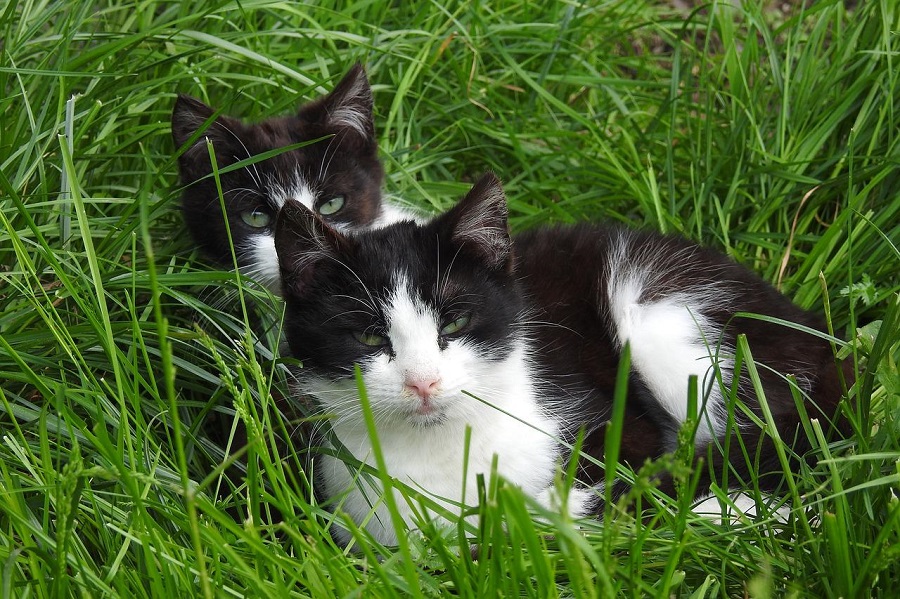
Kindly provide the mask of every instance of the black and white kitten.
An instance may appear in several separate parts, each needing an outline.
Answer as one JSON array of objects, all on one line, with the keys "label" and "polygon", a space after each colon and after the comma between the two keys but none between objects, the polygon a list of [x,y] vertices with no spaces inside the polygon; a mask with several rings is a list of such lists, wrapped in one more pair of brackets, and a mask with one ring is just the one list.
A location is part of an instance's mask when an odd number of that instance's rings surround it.
[{"label": "black and white kitten", "polygon": [[[375,464],[354,377],[354,364],[360,365],[389,475],[452,506],[477,503],[475,476],[489,473],[496,454],[498,473],[547,505],[553,503],[553,471],[566,456],[557,439],[571,439],[582,426],[590,433],[586,449],[602,459],[604,427],[610,413],[617,366],[624,343],[631,345],[632,367],[621,456],[634,467],[675,448],[677,429],[687,416],[688,376],[696,374],[701,382],[703,424],[695,436],[699,455],[725,435],[727,412],[723,393],[737,376],[740,398],[758,414],[759,402],[744,375],[735,373],[732,353],[738,333],[747,335],[780,436],[802,453],[808,448],[785,374],[795,375],[810,415],[832,418],[841,398],[841,387],[828,342],[792,328],[735,316],[740,311],[766,314],[822,331],[820,318],[800,309],[752,273],[723,256],[682,239],[620,228],[589,225],[543,228],[509,238],[505,198],[498,179],[487,174],[455,208],[425,224],[402,222],[379,229],[342,234],[298,202],[286,202],[278,215],[275,234],[286,304],[285,331],[291,352],[304,366],[297,373],[298,391],[313,396],[322,411],[332,416],[331,428],[340,445],[360,461]],[[315,468],[326,496],[340,499],[342,509],[384,544],[397,541],[377,486],[337,458],[323,454]],[[735,414],[739,434],[752,454],[761,446],[760,472],[779,471],[775,451],[757,427]],[[567,508],[576,513],[589,512],[595,502],[587,489],[572,493]],[[732,447],[732,467],[742,474],[748,471],[740,450]],[[399,501],[402,517],[413,525],[413,509]],[[472,427],[467,465],[463,463],[466,428]],[[778,477],[761,478],[761,485],[775,487]],[[601,474],[588,472],[591,484],[602,482]],[[672,482],[663,475],[660,485],[673,492]],[[348,532],[338,531],[339,540],[348,541]]]},{"label": "black and white kitten", "polygon": [[[382,205],[381,188],[384,170],[377,154],[377,142],[374,131],[372,93],[364,69],[358,63],[345,75],[332,92],[301,107],[296,115],[269,119],[256,124],[247,124],[234,118],[216,114],[215,110],[199,100],[180,94],[172,113],[172,133],[176,148],[182,148],[194,137],[193,143],[178,158],[181,183],[185,186],[182,201],[183,214],[193,239],[207,256],[223,267],[232,267],[232,243],[242,271],[278,295],[281,287],[273,238],[275,214],[287,200],[295,200],[317,213],[329,224],[339,229],[377,225],[410,218],[410,214],[396,207]],[[320,141],[288,150],[244,167],[221,174],[227,228],[212,171],[206,140],[211,141],[219,170],[261,154],[296,144]]]}]

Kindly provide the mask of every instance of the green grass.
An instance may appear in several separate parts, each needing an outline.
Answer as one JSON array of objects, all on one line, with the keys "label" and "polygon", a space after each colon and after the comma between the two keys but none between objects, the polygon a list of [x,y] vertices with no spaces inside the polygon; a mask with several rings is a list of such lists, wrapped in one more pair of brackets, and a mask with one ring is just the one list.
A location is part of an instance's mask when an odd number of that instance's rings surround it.
[{"label": "green grass", "polygon": [[[387,596],[893,596],[900,587],[900,252],[900,38],[900,3],[818,1],[788,14],[753,3],[714,2],[690,12],[643,0],[579,3],[355,2],[340,10],[282,2],[41,2],[7,2],[0,18],[0,597]],[[359,534],[352,550],[337,548],[327,531],[336,517],[314,501],[300,446],[283,444],[304,419],[304,407],[285,401],[285,361],[275,354],[280,306],[263,314],[264,334],[252,339],[240,310],[220,299],[240,289],[260,306],[271,304],[252,286],[208,268],[188,244],[177,206],[177,182],[168,123],[176,92],[196,95],[229,112],[257,119],[286,112],[324,91],[356,60],[366,63],[374,87],[377,127],[388,174],[387,191],[431,211],[449,206],[481,172],[492,168],[505,182],[516,230],[552,221],[616,220],[685,235],[723,250],[770,280],[803,307],[825,311],[859,372],[848,406],[856,434],[830,446],[816,442],[819,460],[796,475],[786,495],[792,516],[782,524],[765,511],[757,518],[723,525],[691,514],[686,498],[658,498],[642,471],[631,500],[648,509],[643,520],[627,515],[580,523],[542,510],[513,487],[486,477],[479,527],[443,527],[427,522],[399,548],[383,548]],[[247,428],[250,448],[235,455],[239,421]],[[809,421],[806,433],[819,440],[822,428]]]}]

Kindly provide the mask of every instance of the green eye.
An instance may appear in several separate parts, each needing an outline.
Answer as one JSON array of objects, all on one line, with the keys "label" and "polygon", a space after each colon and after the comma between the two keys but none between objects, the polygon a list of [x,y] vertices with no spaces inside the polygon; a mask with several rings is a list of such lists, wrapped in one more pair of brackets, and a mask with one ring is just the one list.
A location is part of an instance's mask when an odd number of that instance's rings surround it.
[{"label": "green eye", "polygon": [[458,333],[468,325],[470,321],[470,316],[467,314],[459,317],[443,326],[439,334],[447,336]]},{"label": "green eye", "polygon": [[338,195],[324,202],[317,207],[317,211],[324,216],[332,215],[340,211],[344,207],[345,199],[343,195]]},{"label": "green eye", "polygon": [[270,225],[272,218],[269,212],[261,208],[258,207],[251,210],[243,211],[240,215],[243,222],[249,226],[255,228],[264,228]]},{"label": "green eye", "polygon": [[364,345],[372,347],[379,347],[387,344],[387,339],[383,336],[371,333],[361,332],[353,332],[354,338],[359,342]]}]

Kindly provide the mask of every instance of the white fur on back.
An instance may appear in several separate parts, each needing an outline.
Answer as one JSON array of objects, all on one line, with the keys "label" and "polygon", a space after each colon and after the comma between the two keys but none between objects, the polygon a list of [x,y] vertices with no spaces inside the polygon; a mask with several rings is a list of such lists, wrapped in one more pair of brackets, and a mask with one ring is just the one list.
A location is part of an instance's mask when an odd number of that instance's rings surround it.
[{"label": "white fur on back", "polygon": [[[452,503],[477,504],[476,474],[489,475],[493,456],[498,455],[498,473],[534,497],[547,498],[559,453],[556,445],[557,426],[537,404],[524,348],[519,343],[505,361],[491,362],[463,340],[451,340],[443,351],[438,345],[439,325],[437,315],[414,295],[400,276],[394,293],[385,306],[394,358],[382,353],[362,369],[389,475],[425,493],[455,512],[460,512]],[[345,448],[361,461],[374,465],[370,439],[365,429],[353,381],[335,383],[321,380],[309,380],[305,390],[315,394],[327,410],[335,415],[331,428]],[[365,522],[382,492],[377,483],[355,480],[357,473],[337,458],[322,456],[318,471],[330,497],[349,491],[340,507],[357,523]],[[440,390],[432,399],[442,415],[431,422],[414,411],[421,400],[402,386],[407,373],[441,378]],[[377,507],[366,527],[381,543],[396,544],[396,535],[384,505]],[[413,510],[396,494],[399,510],[408,525],[413,525]],[[464,478],[464,442],[467,425],[472,428],[467,473]],[[345,531],[337,531],[343,542],[350,539]],[[468,396],[466,390],[491,405]]]},{"label": "white fur on back", "polygon": [[[644,299],[646,291],[667,274],[644,251],[632,248],[626,235],[621,235],[611,252],[608,275],[608,298],[610,314],[616,330],[617,341],[622,347],[627,340],[630,344],[632,367],[639,375],[663,409],[680,424],[687,418],[688,377],[697,375],[700,409],[706,423],[698,428],[695,441],[698,445],[707,443],[725,430],[724,408],[720,386],[715,380],[715,354],[720,332],[704,315],[709,303],[723,299],[714,296],[715,288],[701,287],[685,292],[676,292],[651,300]],[[727,385],[730,375],[730,361],[719,359],[719,366]]]}]

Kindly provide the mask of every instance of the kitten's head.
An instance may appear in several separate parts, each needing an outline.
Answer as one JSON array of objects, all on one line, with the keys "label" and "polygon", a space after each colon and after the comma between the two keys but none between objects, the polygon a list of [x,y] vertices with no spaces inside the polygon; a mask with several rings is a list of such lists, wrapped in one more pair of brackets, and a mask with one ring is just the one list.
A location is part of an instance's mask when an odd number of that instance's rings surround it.
[{"label": "kitten's head", "polygon": [[361,420],[353,366],[359,363],[374,412],[382,425],[429,426],[452,419],[471,418],[479,402],[461,393],[464,389],[490,402],[521,372],[510,372],[522,349],[517,321],[523,305],[513,271],[505,198],[497,178],[487,174],[456,207],[425,225],[405,221],[384,228],[346,234],[337,231],[301,204],[288,201],[278,215],[275,237],[286,303],[285,332],[293,356],[303,361],[303,370],[298,374],[302,390],[316,396],[325,409],[341,417]]},{"label": "kitten's head", "polygon": [[[276,212],[286,201],[293,200],[302,204],[336,227],[367,225],[379,215],[383,169],[378,157],[373,122],[371,90],[364,69],[357,63],[331,93],[301,107],[296,115],[271,119],[255,124],[246,124],[237,119],[217,114],[215,110],[196,99],[181,95],[175,105],[172,117],[172,133],[176,148],[182,148],[194,138],[193,142],[179,157],[180,182],[186,186],[182,200],[184,216],[194,240],[209,257],[225,267],[232,264],[229,228],[240,266],[250,274],[276,291],[280,287],[273,237]],[[250,165],[226,172],[228,166],[264,153],[322,138],[316,142],[280,153]],[[212,144],[221,180],[228,225],[226,229],[206,140]]]}]

